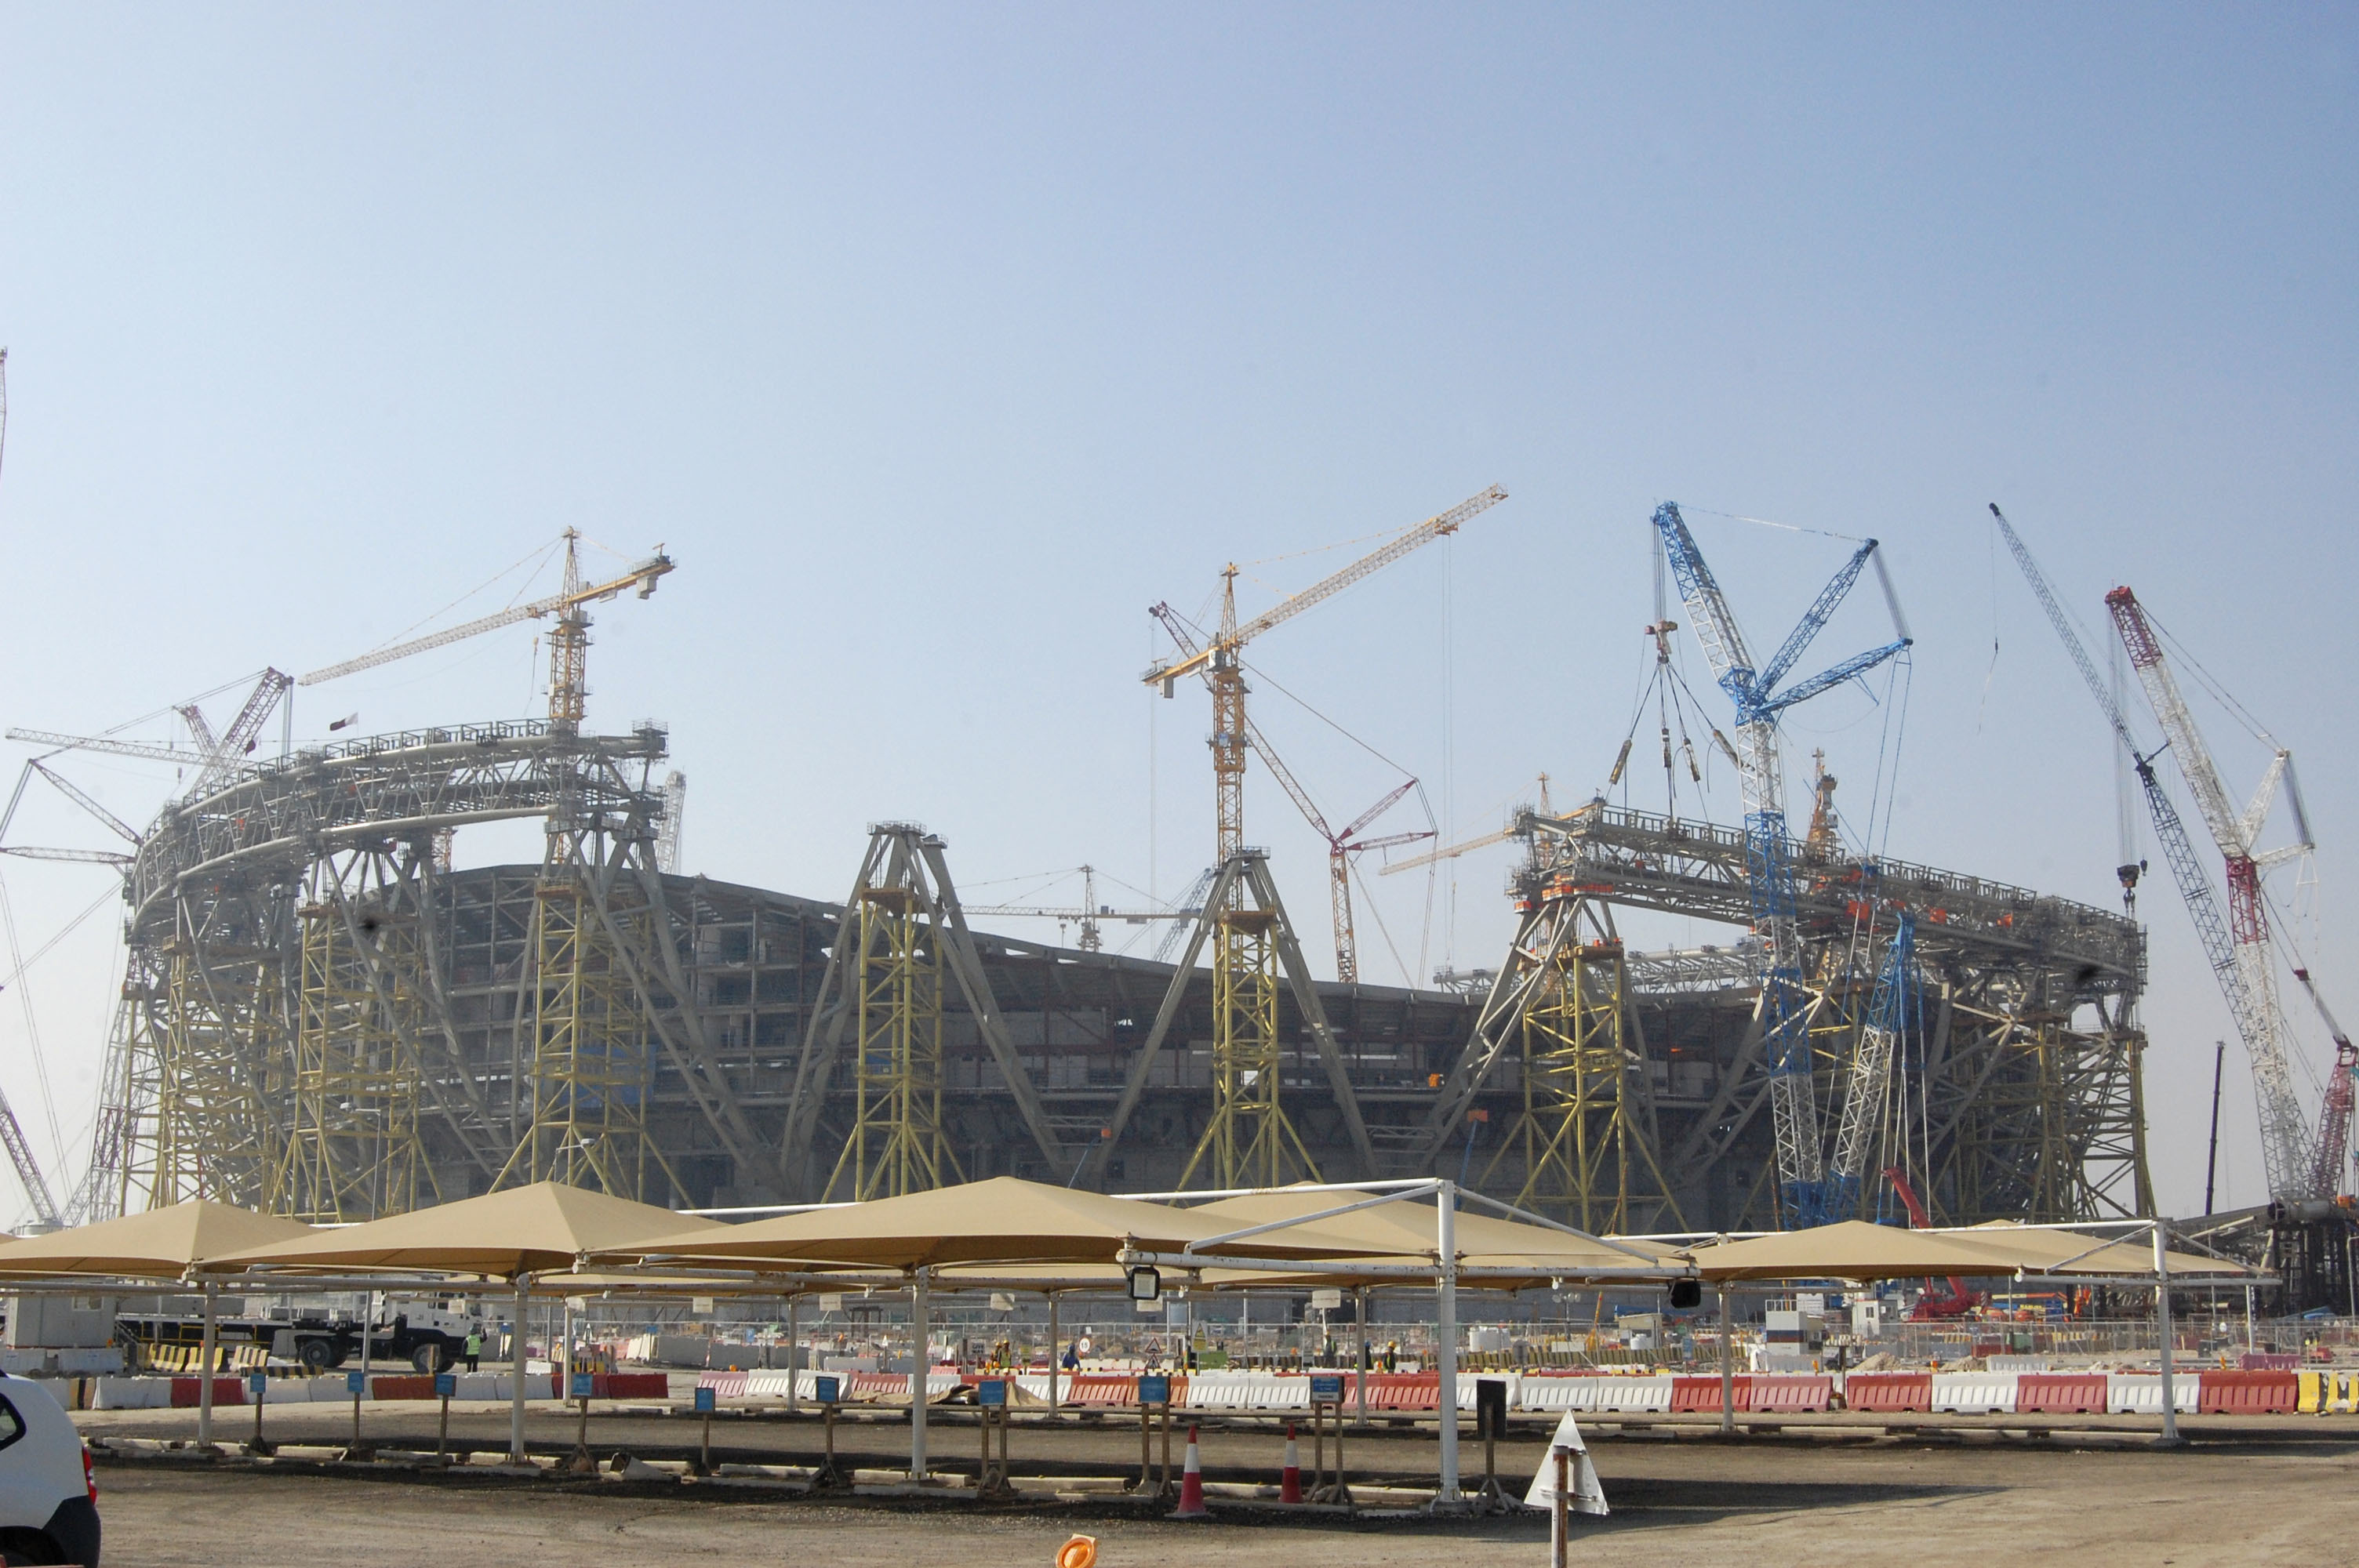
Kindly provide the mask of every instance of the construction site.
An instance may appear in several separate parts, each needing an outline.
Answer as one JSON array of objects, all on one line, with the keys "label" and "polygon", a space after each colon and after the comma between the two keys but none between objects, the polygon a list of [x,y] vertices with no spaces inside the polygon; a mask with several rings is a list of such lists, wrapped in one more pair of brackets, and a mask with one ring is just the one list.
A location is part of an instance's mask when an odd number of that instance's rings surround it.
[{"label": "construction site", "polygon": [[[266,750],[258,744],[293,681],[266,670],[223,725],[184,704],[185,745],[12,729],[34,751],[16,788],[55,786],[118,840],[101,849],[0,844],[8,854],[105,862],[124,878],[125,962],[87,1167],[54,1189],[8,1128],[38,1223],[80,1222],[201,1196],[315,1222],[353,1222],[548,1178],[672,1206],[709,1208],[875,1198],[1005,1173],[1118,1193],[1440,1175],[1593,1232],[1688,1234],[1794,1229],[1857,1217],[1921,1224],[2113,1220],[2154,1215],[2142,1081],[2147,946],[2129,863],[2117,911],[1866,850],[1842,831],[1822,758],[1790,818],[1780,715],[1908,655],[1910,635],[1874,540],[1857,548],[1767,662],[1757,658],[1675,504],[1652,518],[1666,580],[1648,626],[1658,677],[1610,773],[1660,742],[1664,810],[1597,797],[1566,810],[1540,794],[1492,835],[1394,861],[1399,871],[1505,841],[1516,935],[1495,966],[1416,989],[1362,981],[1353,946],[1357,852],[1431,838],[1333,831],[1247,714],[1246,643],[1506,499],[1494,486],[1256,617],[1239,618],[1231,567],[1212,626],[1155,607],[1171,649],[1144,677],[1166,697],[1201,686],[1210,696],[1214,857],[1185,898],[1146,910],[964,905],[953,848],[916,822],[881,822],[842,849],[843,887],[786,892],[680,873],[676,849],[686,785],[659,722],[601,734],[584,713],[591,606],[654,592],[674,563],[659,551],[607,581],[585,582],[570,535],[558,593],[310,674],[315,683],[530,620],[549,628],[549,714]],[[2134,765],[2170,869],[2228,993],[2263,1103],[2274,1207],[2225,1218],[2213,1238],[2287,1271],[2287,1307],[2348,1303],[2348,1041],[2314,1118],[2296,1103],[2256,840],[2290,762],[2282,756],[2252,808],[2231,807],[2128,589],[2108,604],[2225,869],[2228,917],[2152,761],[2014,529],[1995,519]],[[1331,846],[1334,972],[1313,973],[1307,935],[1243,823],[1248,772],[1269,773]],[[96,754],[175,762],[193,779],[145,827],[123,823],[71,782],[74,762]],[[1890,639],[1799,679],[1810,642],[1865,573],[1883,587]],[[542,825],[539,862],[452,869],[456,837],[504,820]],[[1620,934],[1635,914],[1680,915],[1727,933],[1692,950],[1636,950]],[[1703,750],[1734,767],[1742,816],[1681,806]],[[1156,957],[1106,952],[1098,927],[1117,918],[1160,923]],[[1712,712],[1676,673],[1678,641],[1690,637],[1731,708]],[[1006,933],[1055,917],[1071,946]]]}]

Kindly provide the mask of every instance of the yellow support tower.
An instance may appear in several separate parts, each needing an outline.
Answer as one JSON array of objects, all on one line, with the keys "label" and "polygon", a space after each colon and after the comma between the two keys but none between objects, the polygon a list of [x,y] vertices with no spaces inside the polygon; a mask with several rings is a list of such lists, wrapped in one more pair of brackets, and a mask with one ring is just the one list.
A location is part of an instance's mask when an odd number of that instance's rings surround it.
[{"label": "yellow support tower", "polygon": [[1208,1160],[1215,1187],[1278,1186],[1299,1179],[1320,1180],[1318,1170],[1280,1103],[1282,1060],[1277,1028],[1278,979],[1275,935],[1280,914],[1275,908],[1234,905],[1213,911],[1213,979],[1212,1110],[1178,1184],[1184,1189]]},{"label": "yellow support tower", "polygon": [[150,1206],[163,1206],[197,1196],[251,1206],[262,1204],[268,1179],[268,1159],[286,1087],[278,1045],[286,1033],[282,975],[277,954],[224,943],[207,945],[201,957],[196,945],[177,935],[163,945],[159,997],[146,1004],[135,1043],[153,1060],[156,1090],[153,1140],[143,1175]]},{"label": "yellow support tower", "polygon": [[[536,973],[525,995],[529,1015],[519,1021],[529,1041],[520,1091],[518,1139],[497,1186],[546,1180],[597,1189],[636,1200],[646,1199],[651,1149],[645,1119],[652,1070],[646,1023],[636,992],[603,927],[596,892],[585,884],[588,869],[561,863],[552,866],[535,891],[530,952]],[[657,1153],[654,1162],[669,1179],[673,1174]]]},{"label": "yellow support tower", "polygon": [[420,1203],[419,1176],[428,1169],[418,1123],[419,1072],[405,1036],[412,1037],[422,1009],[414,988],[418,972],[416,916],[371,907],[364,915],[376,951],[373,956],[349,924],[354,912],[333,900],[306,903],[299,912],[300,933],[292,1067],[291,1123],[281,1143],[268,1207],[310,1223],[350,1223],[408,1211]]},{"label": "yellow support tower", "polygon": [[1484,1173],[1484,1185],[1511,1152],[1520,1152],[1525,1179],[1515,1202],[1593,1231],[1623,1231],[1633,1223],[1634,1176],[1641,1167],[1652,1177],[1652,1193],[1667,1195],[1635,1081],[1646,1064],[1629,1038],[1626,953],[1603,905],[1578,897],[1559,902],[1551,938],[1541,947],[1538,982],[1529,989],[1520,1022],[1523,1108]]},{"label": "yellow support tower", "polygon": [[860,888],[848,916],[854,926],[856,964],[847,979],[853,996],[854,1122],[827,1184],[828,1196],[865,1200],[931,1189],[964,1179],[942,1128],[943,952],[917,887],[890,884]]}]

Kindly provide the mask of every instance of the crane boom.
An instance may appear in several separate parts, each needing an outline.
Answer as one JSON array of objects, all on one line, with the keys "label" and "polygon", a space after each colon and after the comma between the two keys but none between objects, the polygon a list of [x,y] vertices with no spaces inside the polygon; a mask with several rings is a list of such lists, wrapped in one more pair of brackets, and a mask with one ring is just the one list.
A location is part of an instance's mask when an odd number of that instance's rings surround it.
[{"label": "crane boom", "polygon": [[[2102,677],[2031,553],[1995,503],[1988,507],[2023,575],[2136,773],[2161,850],[2248,1054],[2261,1107],[2265,1156],[2272,1195],[2282,1195],[2278,1181],[2299,1182],[2301,1130],[2299,1114],[2277,1035],[2251,989],[2226,917],[2185,825],[2159,779],[2150,755],[2140,749],[2107,681]],[[2135,874],[2135,868],[2124,866],[2120,872],[2126,883]],[[2281,1141],[2289,1126],[2294,1141],[2290,1149]]]},{"label": "crane boom", "polygon": [[1777,723],[1780,712],[1876,667],[1911,646],[1905,631],[1892,643],[1857,654],[1783,692],[1774,689],[1833,614],[1879,546],[1874,539],[1865,541],[1821,590],[1763,670],[1755,668],[1741,626],[1674,502],[1664,502],[1652,519],[1695,631],[1719,684],[1735,706],[1738,773],[1745,808],[1748,880],[1755,925],[1762,940],[1761,1019],[1778,1161],[1781,1217],[1792,1229],[1816,1227],[1832,1218],[1822,1153],[1807,1011],[1801,988],[1801,945],[1787,842]]},{"label": "crane boom", "polygon": [[669,557],[659,550],[623,576],[596,585],[571,589],[315,670],[301,676],[299,685],[313,686],[479,635],[517,622],[578,609],[590,603],[612,599],[636,585],[641,599],[652,594],[658,579],[675,568]]},{"label": "crane boom", "polygon": [[191,750],[100,737],[86,737],[13,727],[5,731],[6,740],[51,747],[58,750],[81,750],[103,754],[116,755],[182,764],[201,764],[207,760],[204,754]]},{"label": "crane boom", "polygon": [[2225,863],[2232,964],[2241,980],[2237,1022],[2251,1058],[2268,1186],[2273,1197],[2295,1200],[2332,1195],[2332,1189],[2314,1191],[2316,1149],[2306,1129],[2291,1075],[2261,877],[2246,828],[2247,816],[2230,802],[2217,769],[2142,607],[2129,587],[2117,587],[2104,600],[2185,781]]},{"label": "crane boom", "polygon": [[1340,591],[1435,538],[1455,532],[1463,523],[1507,497],[1503,488],[1494,485],[1453,507],[1403,532],[1379,548],[1232,630],[1225,629],[1204,648],[1190,652],[1177,662],[1154,666],[1143,678],[1148,684],[1163,683],[1202,668],[1221,648],[1235,648]]}]

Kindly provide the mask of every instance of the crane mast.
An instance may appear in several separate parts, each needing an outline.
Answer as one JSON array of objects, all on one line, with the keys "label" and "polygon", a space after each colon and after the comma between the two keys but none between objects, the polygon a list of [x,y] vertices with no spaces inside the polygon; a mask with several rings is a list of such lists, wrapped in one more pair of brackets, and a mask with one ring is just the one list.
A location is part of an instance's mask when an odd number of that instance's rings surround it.
[{"label": "crane mast", "polygon": [[1720,685],[1736,707],[1736,759],[1745,813],[1748,880],[1756,929],[1762,942],[1761,1017],[1778,1163],[1781,1218],[1788,1228],[1810,1228],[1833,1218],[1825,1174],[1801,969],[1802,953],[1788,847],[1777,728],[1778,714],[1881,665],[1911,645],[1904,626],[1896,641],[1853,656],[1785,690],[1776,690],[1875,555],[1877,542],[1867,540],[1826,585],[1766,666],[1756,668],[1741,627],[1674,502],[1658,505],[1653,520],[1698,638]]},{"label": "crane mast", "polygon": [[2332,1195],[2337,1173],[2328,1175],[2326,1190],[2318,1191],[2315,1152],[2293,1084],[2261,880],[2264,864],[2277,856],[2256,856],[2252,844],[2287,762],[2281,751],[2253,803],[2241,814],[2234,807],[2157,637],[2132,589],[2120,586],[2105,596],[2108,611],[2185,781],[2224,861],[2228,898],[2229,966],[2237,979],[2231,1001],[2252,1063],[2268,1187],[2273,1196],[2294,1200]]}]

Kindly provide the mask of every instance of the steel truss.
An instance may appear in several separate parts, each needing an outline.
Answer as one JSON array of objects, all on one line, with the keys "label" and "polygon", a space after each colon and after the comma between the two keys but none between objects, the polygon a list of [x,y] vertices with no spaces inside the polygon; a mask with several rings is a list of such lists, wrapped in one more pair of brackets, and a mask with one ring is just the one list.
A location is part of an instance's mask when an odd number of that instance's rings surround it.
[{"label": "steel truss", "polygon": [[[2064,1221],[2152,1214],[2144,1132],[2140,1062],[2145,1042],[2134,1016],[2146,969],[2143,932],[2130,920],[2087,906],[1906,862],[1842,860],[1805,866],[1788,843],[1780,851],[1795,866],[1795,1060],[1807,1065],[1813,1100],[1838,1105],[1854,1089],[1864,1103],[1803,1167],[1849,1171],[1874,1141],[1919,1179],[1937,1214],[1963,1221],[2001,1216]],[[1646,908],[1743,925],[1753,917],[1748,881],[1759,851],[1745,833],[1594,804],[1560,818],[1525,813],[1516,826],[1532,851],[1513,882],[1524,919],[1473,1033],[1402,1164],[1425,1169],[1440,1159],[1466,1114],[1518,1075],[1549,1071],[1525,1043],[1564,1033],[1553,958],[1583,905],[1600,906],[1591,930],[1610,932],[1609,906]],[[1733,1165],[1759,1159],[1756,1119],[1778,1092],[1780,1071],[1766,1044],[1762,972],[1757,949],[1732,949],[1637,959],[1647,1013],[1747,1009],[1752,1018],[1732,1053],[1708,1065],[1711,1091],[1679,1089],[1650,1123],[1625,1117],[1669,1197],[1722,1227],[1777,1224],[1773,1168]],[[1864,937],[1890,933],[1900,914],[1910,917],[1915,983],[1931,1022],[1915,1032],[1868,1030],[1881,952]],[[1638,1041],[1631,1077],[1663,1085],[1679,1066],[1679,1046],[1651,1055]],[[1547,1155],[1500,1150],[1494,1167],[1539,1182]],[[1594,1206],[1616,1188],[1594,1176],[1568,1184]]]},{"label": "steel truss", "polygon": [[1519,1164],[1524,1177],[1516,1205],[1558,1215],[1585,1230],[1622,1232],[1687,1227],[1656,1162],[1657,1130],[1653,1097],[1638,1049],[1626,955],[1607,905],[1579,896],[1548,900],[1527,911],[1509,961],[1524,969],[1509,993],[1518,996],[1523,1104],[1483,1175],[1482,1188],[1503,1191],[1502,1167]]}]

